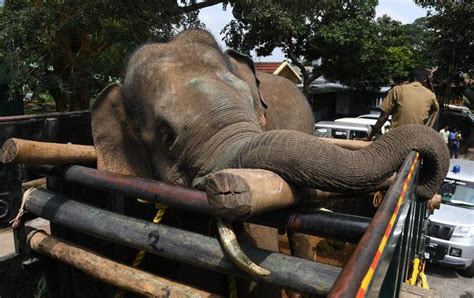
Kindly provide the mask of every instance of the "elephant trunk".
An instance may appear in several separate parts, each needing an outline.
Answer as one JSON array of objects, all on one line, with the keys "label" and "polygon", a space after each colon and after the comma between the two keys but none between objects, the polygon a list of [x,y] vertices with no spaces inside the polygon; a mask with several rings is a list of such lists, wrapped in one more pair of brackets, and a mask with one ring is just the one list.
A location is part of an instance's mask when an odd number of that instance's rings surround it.
[{"label": "elephant trunk", "polygon": [[257,168],[270,170],[278,174],[288,181],[298,186],[310,187],[328,191],[343,192],[358,192],[374,187],[398,170],[404,159],[411,150],[419,151],[423,159],[423,163],[417,189],[418,195],[424,198],[431,198],[439,188],[448,171],[449,165],[449,154],[446,144],[435,130],[421,125],[408,125],[392,130],[364,149],[353,151],[341,148],[310,135],[294,131],[280,130],[270,131],[256,135],[246,142],[240,149],[236,158],[230,167],[245,168]]}]

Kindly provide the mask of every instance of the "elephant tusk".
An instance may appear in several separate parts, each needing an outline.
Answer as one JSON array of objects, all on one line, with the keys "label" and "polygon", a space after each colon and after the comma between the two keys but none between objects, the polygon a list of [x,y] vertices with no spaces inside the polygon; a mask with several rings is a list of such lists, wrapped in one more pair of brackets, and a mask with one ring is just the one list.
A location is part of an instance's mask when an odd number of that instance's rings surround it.
[{"label": "elephant tusk", "polygon": [[265,276],[270,274],[269,271],[257,265],[248,258],[242,250],[239,245],[235,234],[232,229],[231,225],[229,221],[221,218],[217,218],[217,226],[220,239],[224,249],[228,256],[234,264],[242,270],[253,275]]}]

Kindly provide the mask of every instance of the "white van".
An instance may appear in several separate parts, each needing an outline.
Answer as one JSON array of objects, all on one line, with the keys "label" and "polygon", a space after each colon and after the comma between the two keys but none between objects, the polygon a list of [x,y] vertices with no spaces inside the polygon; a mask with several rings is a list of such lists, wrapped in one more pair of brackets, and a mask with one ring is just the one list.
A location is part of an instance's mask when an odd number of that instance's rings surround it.
[{"label": "white van", "polygon": [[319,137],[353,140],[354,139],[365,138],[370,134],[371,126],[367,124],[359,124],[349,123],[330,121],[321,121],[315,124],[315,135]]},{"label": "white van", "polygon": [[[358,124],[366,125],[370,125],[372,129],[375,125],[377,121],[378,117],[377,119],[371,118],[373,119],[367,118],[339,118],[341,119],[336,119],[335,122],[340,122]],[[387,120],[383,125],[380,130],[381,134],[384,134],[390,130],[391,130],[391,123]]]}]

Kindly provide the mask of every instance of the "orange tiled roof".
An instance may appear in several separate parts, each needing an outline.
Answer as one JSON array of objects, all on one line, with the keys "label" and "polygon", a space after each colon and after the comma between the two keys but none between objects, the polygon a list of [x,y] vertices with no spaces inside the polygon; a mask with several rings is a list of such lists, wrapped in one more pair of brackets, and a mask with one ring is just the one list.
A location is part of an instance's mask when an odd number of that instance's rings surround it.
[{"label": "orange tiled roof", "polygon": [[258,62],[254,65],[256,65],[256,70],[262,72],[266,73],[273,74],[276,69],[281,65],[281,62]]}]

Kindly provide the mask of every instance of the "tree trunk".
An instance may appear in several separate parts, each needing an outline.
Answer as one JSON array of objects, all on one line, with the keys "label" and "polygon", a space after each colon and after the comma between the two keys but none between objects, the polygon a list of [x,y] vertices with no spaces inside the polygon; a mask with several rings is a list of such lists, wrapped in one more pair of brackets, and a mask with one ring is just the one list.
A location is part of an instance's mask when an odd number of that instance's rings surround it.
[{"label": "tree trunk", "polygon": [[55,102],[57,112],[65,112],[67,109],[67,100],[64,98],[62,93],[60,89],[56,87],[52,88],[51,88],[48,90]]}]

